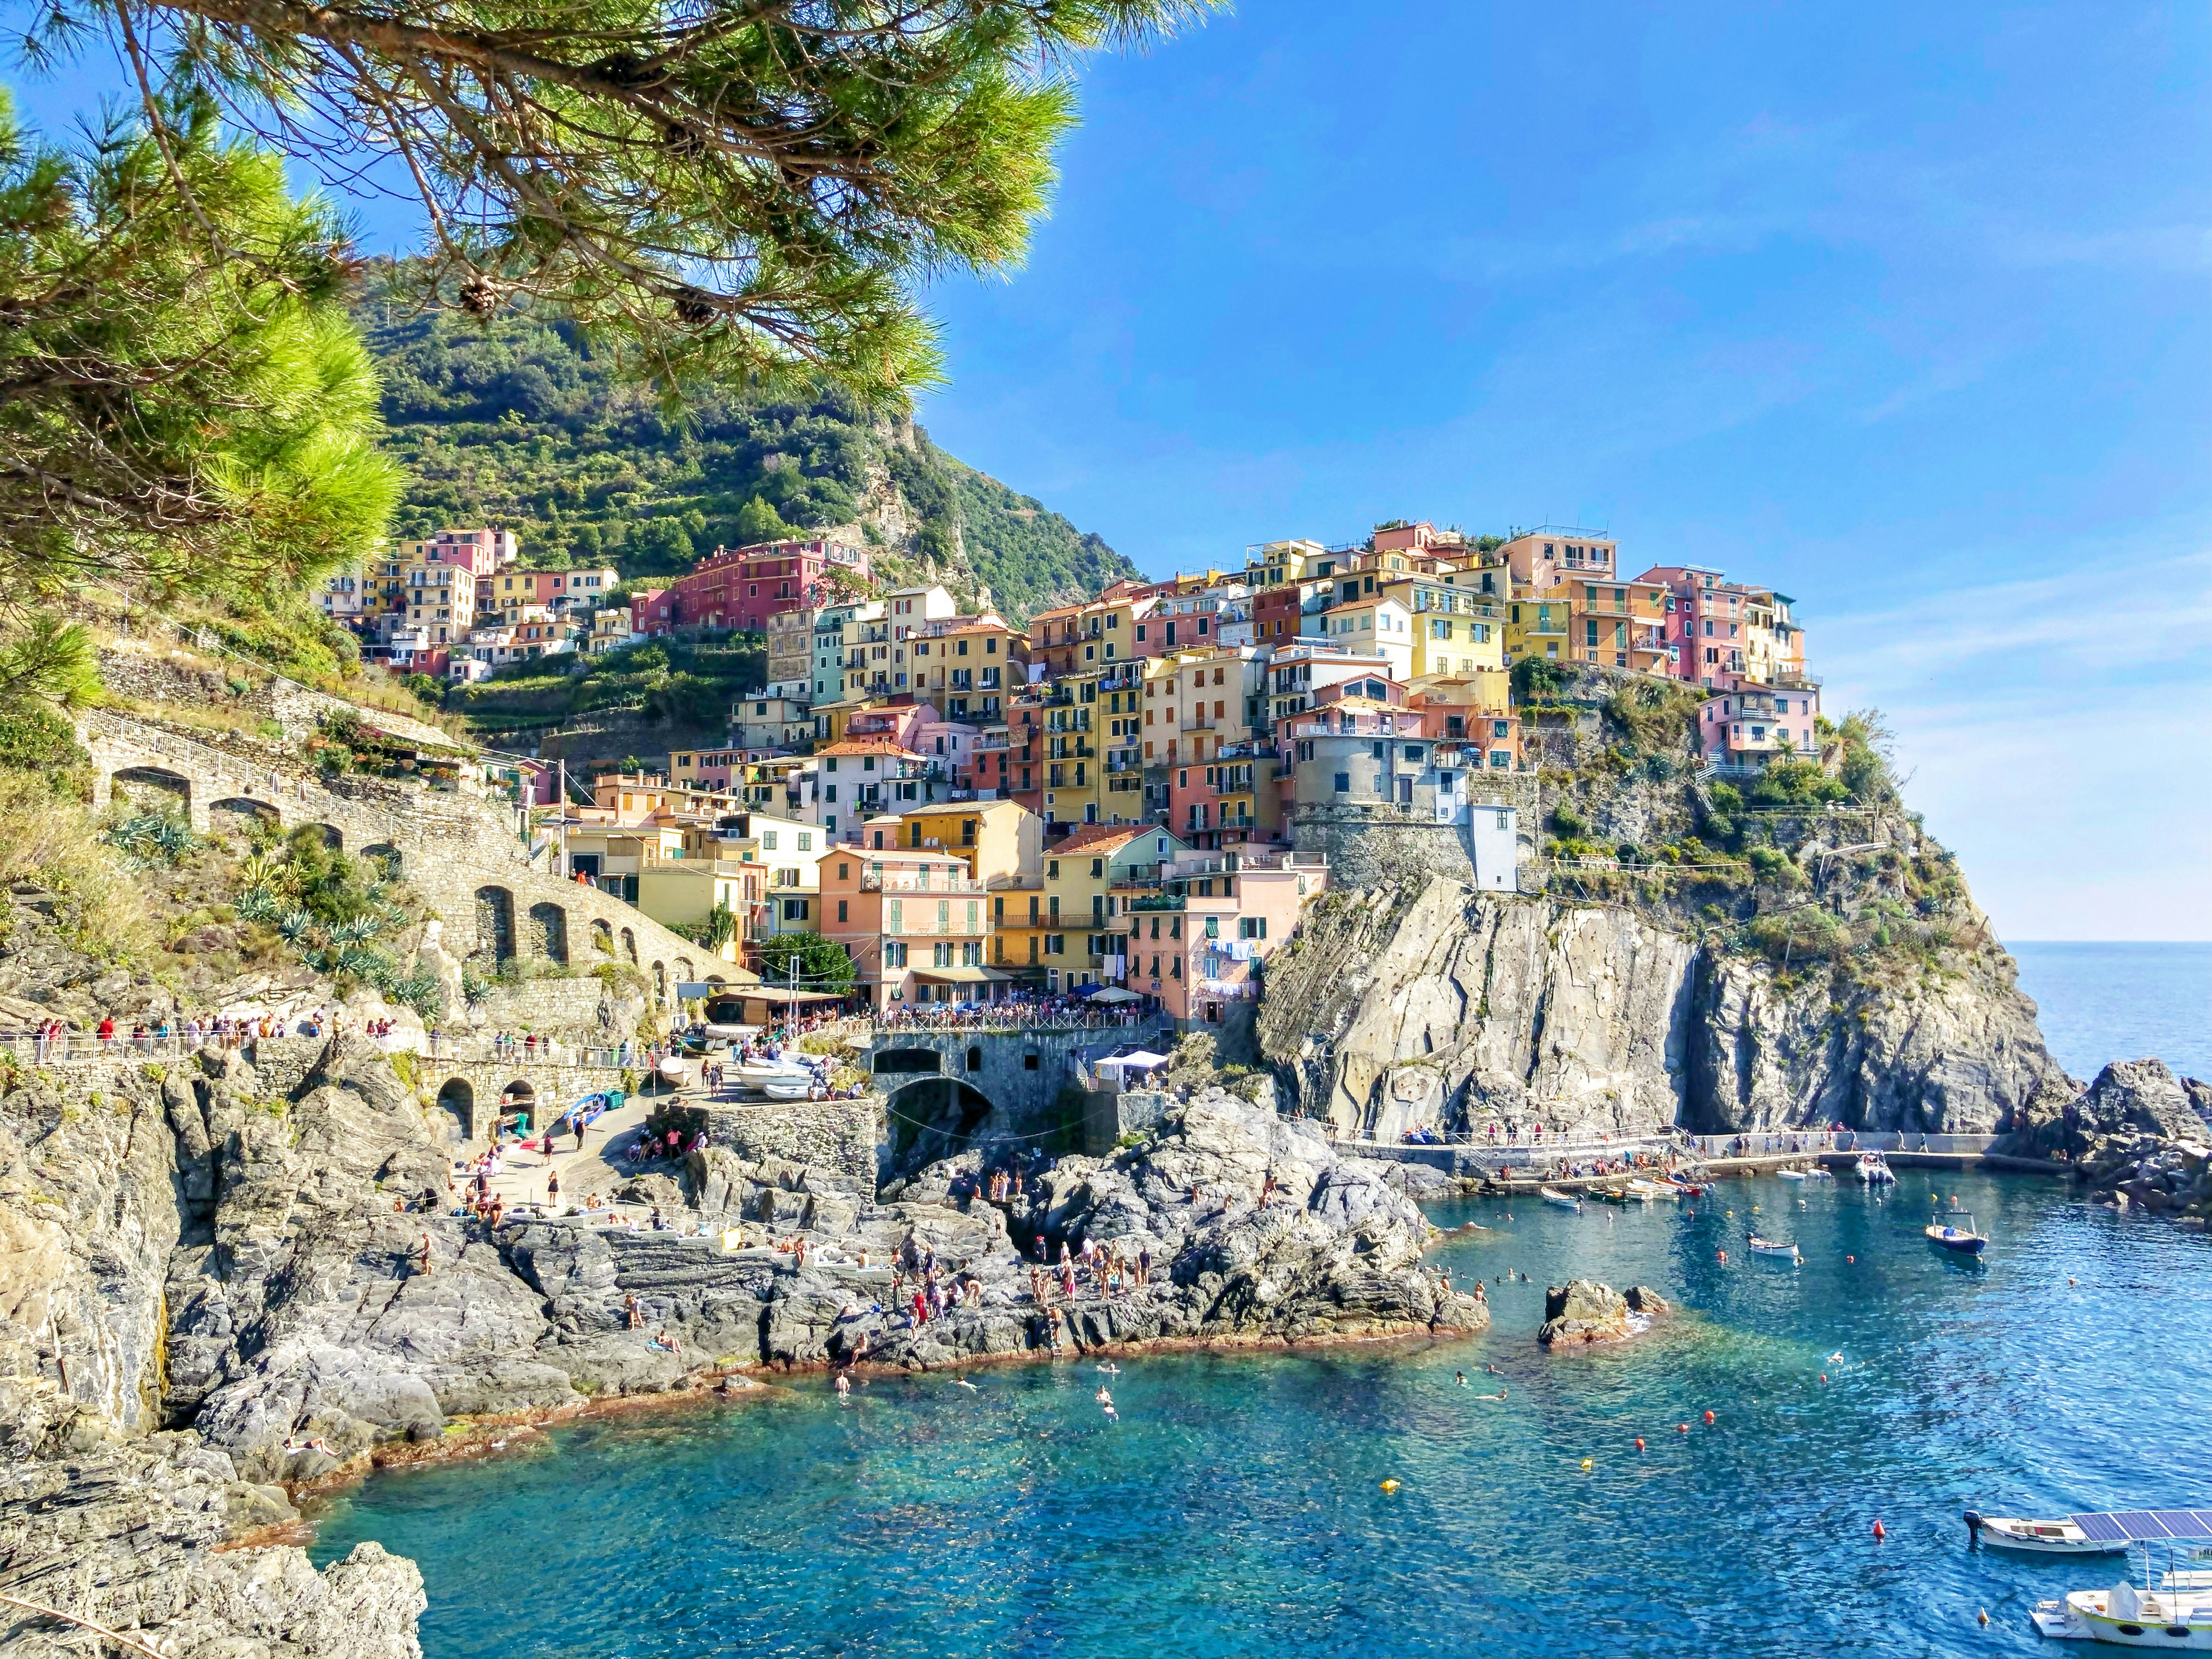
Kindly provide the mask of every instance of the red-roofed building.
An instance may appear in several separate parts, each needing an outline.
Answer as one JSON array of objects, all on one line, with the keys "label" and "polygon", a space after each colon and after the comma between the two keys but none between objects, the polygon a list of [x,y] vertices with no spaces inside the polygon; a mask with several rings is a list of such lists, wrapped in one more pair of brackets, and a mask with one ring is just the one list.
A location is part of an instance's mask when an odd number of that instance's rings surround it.
[{"label": "red-roofed building", "polygon": [[762,630],[769,616],[823,604],[871,580],[870,559],[866,550],[823,538],[782,540],[730,550],[719,549],[701,561],[691,574],[673,580],[667,591],[674,625]]}]

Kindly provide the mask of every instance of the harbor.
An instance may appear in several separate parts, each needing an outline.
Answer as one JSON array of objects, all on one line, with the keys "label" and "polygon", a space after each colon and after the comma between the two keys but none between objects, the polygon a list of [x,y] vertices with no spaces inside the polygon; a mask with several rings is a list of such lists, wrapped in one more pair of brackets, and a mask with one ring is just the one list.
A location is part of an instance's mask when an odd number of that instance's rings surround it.
[{"label": "harbor", "polygon": [[[533,1450],[476,1467],[379,1474],[321,1517],[319,1561],[372,1537],[421,1561],[432,1596],[422,1628],[427,1658],[682,1651],[686,1630],[769,1652],[844,1649],[915,1656],[1001,1647],[1103,1657],[1141,1645],[1241,1659],[1279,1650],[1522,1656],[1802,1652],[1965,1656],[2088,1653],[2036,1632],[2036,1604],[2119,1581],[2120,1559],[2043,1559],[1971,1544],[1961,1514],[2043,1516],[2170,1508],[2212,1495],[2212,1447],[2173,1430],[2175,1403],[2212,1397],[2212,1354],[2168,1336],[2212,1317],[2212,1261],[2199,1238],[2074,1202],[2057,1183],[1917,1168],[1896,1156],[1898,1184],[1731,1179],[1711,1202],[1558,1209],[1522,1193],[1434,1202],[1432,1265],[1485,1285],[1495,1322],[1477,1340],[1297,1353],[1197,1353],[1091,1359],[858,1381],[842,1401],[826,1376],[772,1380],[744,1401],[556,1431]],[[1637,1341],[1566,1356],[1537,1347],[1547,1286],[1575,1277],[1656,1286],[1678,1310]],[[1921,1236],[1933,1210],[1956,1197],[1994,1239],[1984,1261],[1954,1260]],[[543,1584],[621,1561],[623,1593],[550,1605]],[[1796,1245],[1802,1265],[1751,1255],[1747,1235],[1768,1229]]]}]

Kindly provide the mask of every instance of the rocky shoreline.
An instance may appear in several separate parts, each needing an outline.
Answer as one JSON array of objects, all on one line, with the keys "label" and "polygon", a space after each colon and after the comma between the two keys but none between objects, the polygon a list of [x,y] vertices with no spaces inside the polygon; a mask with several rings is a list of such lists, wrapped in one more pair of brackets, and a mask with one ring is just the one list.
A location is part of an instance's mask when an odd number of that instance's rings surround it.
[{"label": "rocky shoreline", "polygon": [[[1218,1090],[1202,1091],[1144,1141],[1110,1156],[1025,1164],[1020,1193],[976,1152],[929,1168],[879,1195],[821,1170],[704,1150],[647,1179],[680,1225],[653,1231],[532,1217],[493,1226],[453,1210],[448,1144],[382,1054],[335,1038],[295,1081],[258,1070],[249,1052],[206,1050],[186,1063],[116,1068],[91,1092],[47,1073],[15,1073],[0,1100],[0,1285],[9,1297],[0,1389],[0,1590],[148,1640],[174,1658],[260,1659],[301,1650],[357,1659],[411,1656],[423,1592],[414,1565],[368,1545],[318,1574],[299,1547],[299,1502],[385,1466],[485,1455],[532,1441],[552,1423],[704,1398],[717,1379],[855,1365],[890,1373],[1070,1354],[1288,1346],[1470,1334],[1487,1324],[1487,1307],[1421,1265],[1434,1231],[1383,1166],[1340,1155],[1318,1130]],[[1152,1260],[1151,1282],[1035,1299],[1032,1275],[1064,1241]],[[914,1282],[926,1262],[958,1294],[927,1321],[889,1304],[890,1260]],[[12,1608],[0,1636],[23,1653],[82,1651],[70,1627]],[[807,1245],[806,1253],[722,1247],[726,1230]]]}]

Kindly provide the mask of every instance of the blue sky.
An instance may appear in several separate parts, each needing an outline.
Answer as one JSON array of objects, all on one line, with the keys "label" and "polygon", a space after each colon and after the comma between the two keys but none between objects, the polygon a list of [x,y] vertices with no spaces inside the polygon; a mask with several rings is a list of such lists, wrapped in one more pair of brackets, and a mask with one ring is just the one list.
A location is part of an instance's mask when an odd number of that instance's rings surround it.
[{"label": "blue sky", "polygon": [[[1146,53],[1092,64],[1054,215],[1011,281],[946,281],[930,297],[946,325],[951,380],[921,412],[945,447],[1095,530],[1152,573],[1240,562],[1246,543],[1292,534],[1340,540],[1398,514],[1488,529],[1566,520],[1608,528],[1630,561],[1713,563],[1796,595],[1831,709],[1881,707],[1930,828],[1955,848],[2002,936],[2021,938],[2212,939],[2212,18],[2201,5],[1493,4],[1248,0],[1241,11]],[[41,117],[81,93],[26,88]]]}]

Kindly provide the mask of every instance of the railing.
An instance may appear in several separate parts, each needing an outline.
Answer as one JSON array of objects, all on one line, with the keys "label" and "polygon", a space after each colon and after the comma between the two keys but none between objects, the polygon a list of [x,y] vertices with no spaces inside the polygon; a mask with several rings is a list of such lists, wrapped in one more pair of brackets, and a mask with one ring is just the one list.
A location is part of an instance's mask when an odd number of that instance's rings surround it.
[{"label": "railing", "polygon": [[933,1005],[926,1011],[916,1006],[891,1011],[873,1021],[876,1031],[952,1030],[1149,1030],[1159,1024],[1158,1014],[1124,1005],[1116,1010],[1059,1002],[1034,1003],[1002,1001],[954,1005]]},{"label": "railing", "polygon": [[[22,1032],[0,1033],[0,1048],[21,1064],[37,1066],[185,1060],[207,1049],[256,1048],[272,1042],[298,1042],[319,1047],[332,1033],[290,1031],[273,1036],[203,1030],[194,1035],[182,1031],[155,1031],[143,1036],[122,1032],[105,1040],[90,1032],[70,1032],[49,1038]],[[494,1039],[410,1032],[368,1041],[386,1054],[410,1053],[451,1062],[531,1065],[606,1069],[645,1066],[648,1051],[635,1047],[577,1047],[545,1039],[519,1038],[504,1043]]]},{"label": "railing", "polygon": [[921,873],[863,872],[860,882],[861,890],[900,894],[915,893],[969,896],[981,895],[988,890],[985,884],[968,878]]},{"label": "railing", "polygon": [[1181,911],[1186,908],[1186,898],[1180,895],[1150,895],[1122,900],[1123,913]]}]

